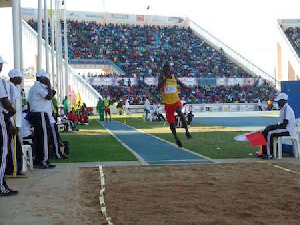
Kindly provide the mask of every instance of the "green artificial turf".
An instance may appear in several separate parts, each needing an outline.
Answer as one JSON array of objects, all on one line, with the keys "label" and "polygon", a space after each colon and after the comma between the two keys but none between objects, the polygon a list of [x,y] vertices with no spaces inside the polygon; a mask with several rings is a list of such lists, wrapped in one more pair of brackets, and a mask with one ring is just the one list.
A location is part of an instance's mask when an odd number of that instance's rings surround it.
[{"label": "green artificial turf", "polygon": [[[117,117],[113,117],[113,119],[122,123],[124,123],[125,120],[126,122],[126,124],[136,128],[139,129],[146,129],[159,128],[164,126],[165,124],[165,127],[169,127],[169,126],[168,122],[165,123],[164,121],[156,122],[144,122],[144,119],[143,121],[142,116],[136,117],[131,117],[119,116]],[[210,125],[198,123],[193,123],[193,126],[196,127],[211,127]]]},{"label": "green artificial turf", "polygon": [[70,150],[69,159],[65,159],[53,160],[53,162],[88,162],[111,161],[137,161],[134,155],[117,141],[113,136],[109,135],[63,135],[62,138],[64,141],[68,141]]},{"label": "green artificial turf", "polygon": [[100,125],[97,117],[89,117],[89,125],[80,125],[76,127],[80,130],[75,132],[60,133],[62,140],[69,142],[70,153],[68,159],[52,159],[51,162],[60,162],[64,163],[69,162],[89,162],[112,161],[137,161],[136,157],[127,149],[123,145],[117,141],[117,139],[108,133],[105,128]]},{"label": "green artificial turf", "polygon": [[[251,158],[256,157],[256,153],[259,149],[259,147],[254,147],[248,142],[238,142],[234,140],[234,137],[244,132],[236,132],[222,131],[220,132],[204,132],[192,133],[192,139],[187,139],[183,133],[178,134],[179,137],[183,144],[183,147],[200,154],[206,156],[210,158],[218,159],[239,158]],[[152,134],[161,138],[171,142],[176,143],[172,134]]]}]

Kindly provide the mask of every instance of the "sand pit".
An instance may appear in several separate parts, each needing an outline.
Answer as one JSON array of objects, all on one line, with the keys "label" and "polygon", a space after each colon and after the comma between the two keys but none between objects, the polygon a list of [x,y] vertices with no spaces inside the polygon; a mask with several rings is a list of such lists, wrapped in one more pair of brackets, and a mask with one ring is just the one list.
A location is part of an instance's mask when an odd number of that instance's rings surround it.
[{"label": "sand pit", "polygon": [[[106,184],[105,199],[108,214],[114,224],[299,224],[300,218],[300,174],[290,172],[262,163],[240,163],[236,164],[223,164],[188,166],[149,166],[115,167],[104,167],[105,180]],[[89,211],[85,213],[91,223],[95,222],[101,224],[100,220],[94,220],[100,214],[99,207],[96,203],[100,189],[99,173],[96,168],[85,168],[82,172],[81,179],[84,179],[89,190],[88,196],[94,196],[94,200],[90,202]],[[300,173],[300,166],[289,164],[277,164],[283,167],[291,169]]]}]

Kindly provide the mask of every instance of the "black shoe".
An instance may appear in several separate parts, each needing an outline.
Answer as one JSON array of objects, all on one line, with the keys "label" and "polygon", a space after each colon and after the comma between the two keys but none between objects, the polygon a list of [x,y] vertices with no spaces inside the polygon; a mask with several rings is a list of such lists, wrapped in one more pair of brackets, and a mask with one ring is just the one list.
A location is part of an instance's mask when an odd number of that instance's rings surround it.
[{"label": "black shoe", "polygon": [[8,188],[7,187],[4,191],[0,191],[0,196],[2,197],[11,196],[18,195],[19,192],[17,191],[12,190]]},{"label": "black shoe", "polygon": [[177,146],[181,148],[182,146],[182,144],[180,140],[178,139],[180,138],[176,138],[176,144],[179,145]]},{"label": "black shoe", "polygon": [[193,138],[192,137],[192,136],[188,130],[186,133],[186,137],[189,139]]},{"label": "black shoe", "polygon": [[267,159],[272,159],[274,157],[271,155],[267,155],[263,154],[261,158],[264,159],[269,160]]},{"label": "black shoe", "polygon": [[48,165],[43,163],[42,164],[34,165],[34,168],[39,169],[47,169]]},{"label": "black shoe", "polygon": [[47,167],[47,169],[52,169],[56,167],[56,165],[50,164],[48,164]]}]

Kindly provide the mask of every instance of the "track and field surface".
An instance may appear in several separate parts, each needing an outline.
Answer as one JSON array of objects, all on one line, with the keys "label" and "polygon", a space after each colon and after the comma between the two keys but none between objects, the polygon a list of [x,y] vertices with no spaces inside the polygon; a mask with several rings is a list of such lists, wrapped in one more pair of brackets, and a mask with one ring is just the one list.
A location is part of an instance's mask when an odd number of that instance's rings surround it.
[{"label": "track and field surface", "polygon": [[258,129],[261,127],[265,127],[272,124],[275,124],[279,122],[278,118],[274,117],[194,117],[193,122],[201,123],[206,124],[217,126],[236,127],[257,127]]},{"label": "track and field surface", "polygon": [[[219,164],[184,166],[153,166],[131,167],[104,167],[105,183],[105,200],[108,214],[114,224],[299,224],[300,214],[300,198],[299,194],[300,165],[280,163],[281,168],[274,164],[258,163],[237,163],[235,164]],[[89,186],[89,190],[95,190],[97,186]],[[83,178],[88,175],[90,171],[86,170]],[[286,172],[282,167],[292,170]],[[90,168],[92,174],[96,170]]]},{"label": "track and field surface", "polygon": [[115,121],[111,121],[113,122],[101,123],[108,129],[121,141],[125,144],[141,157],[142,157],[145,162],[151,165],[160,165],[193,164],[210,163],[213,162],[200,156],[184,150],[168,143],[141,132],[131,127],[127,126]]}]

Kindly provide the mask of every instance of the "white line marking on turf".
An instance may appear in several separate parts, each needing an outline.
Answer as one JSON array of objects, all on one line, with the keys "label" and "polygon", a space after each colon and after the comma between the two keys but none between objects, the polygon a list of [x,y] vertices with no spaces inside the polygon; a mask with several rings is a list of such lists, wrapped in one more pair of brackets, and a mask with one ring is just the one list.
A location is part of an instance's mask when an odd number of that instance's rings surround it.
[{"label": "white line marking on turf", "polygon": [[111,222],[111,217],[108,217],[106,210],[106,208],[104,200],[105,183],[104,177],[103,166],[101,165],[99,165],[99,169],[101,184],[101,188],[99,198],[101,210],[102,213],[109,225],[110,225],[114,224]]},{"label": "white line marking on turf", "polygon": [[[114,134],[105,126],[100,123],[100,121],[97,122],[106,129],[112,136],[116,138],[116,140],[120,143],[134,155],[142,165],[149,165],[143,158],[132,149],[127,145],[124,143]],[[116,122],[118,122],[117,120]]]},{"label": "white line marking on turf", "polygon": [[[124,125],[132,128],[140,132],[155,138],[167,143],[176,147],[179,148],[177,145],[173,143],[166,140],[160,138],[151,134],[147,133],[142,130],[138,129],[126,124],[127,125],[123,124]],[[183,147],[181,148],[179,149],[181,149],[185,151],[195,155],[211,161],[215,163],[219,163],[219,161],[210,158],[202,155],[198,153],[194,152]],[[117,121],[115,122],[117,122],[121,124],[122,124],[121,122]]]}]

